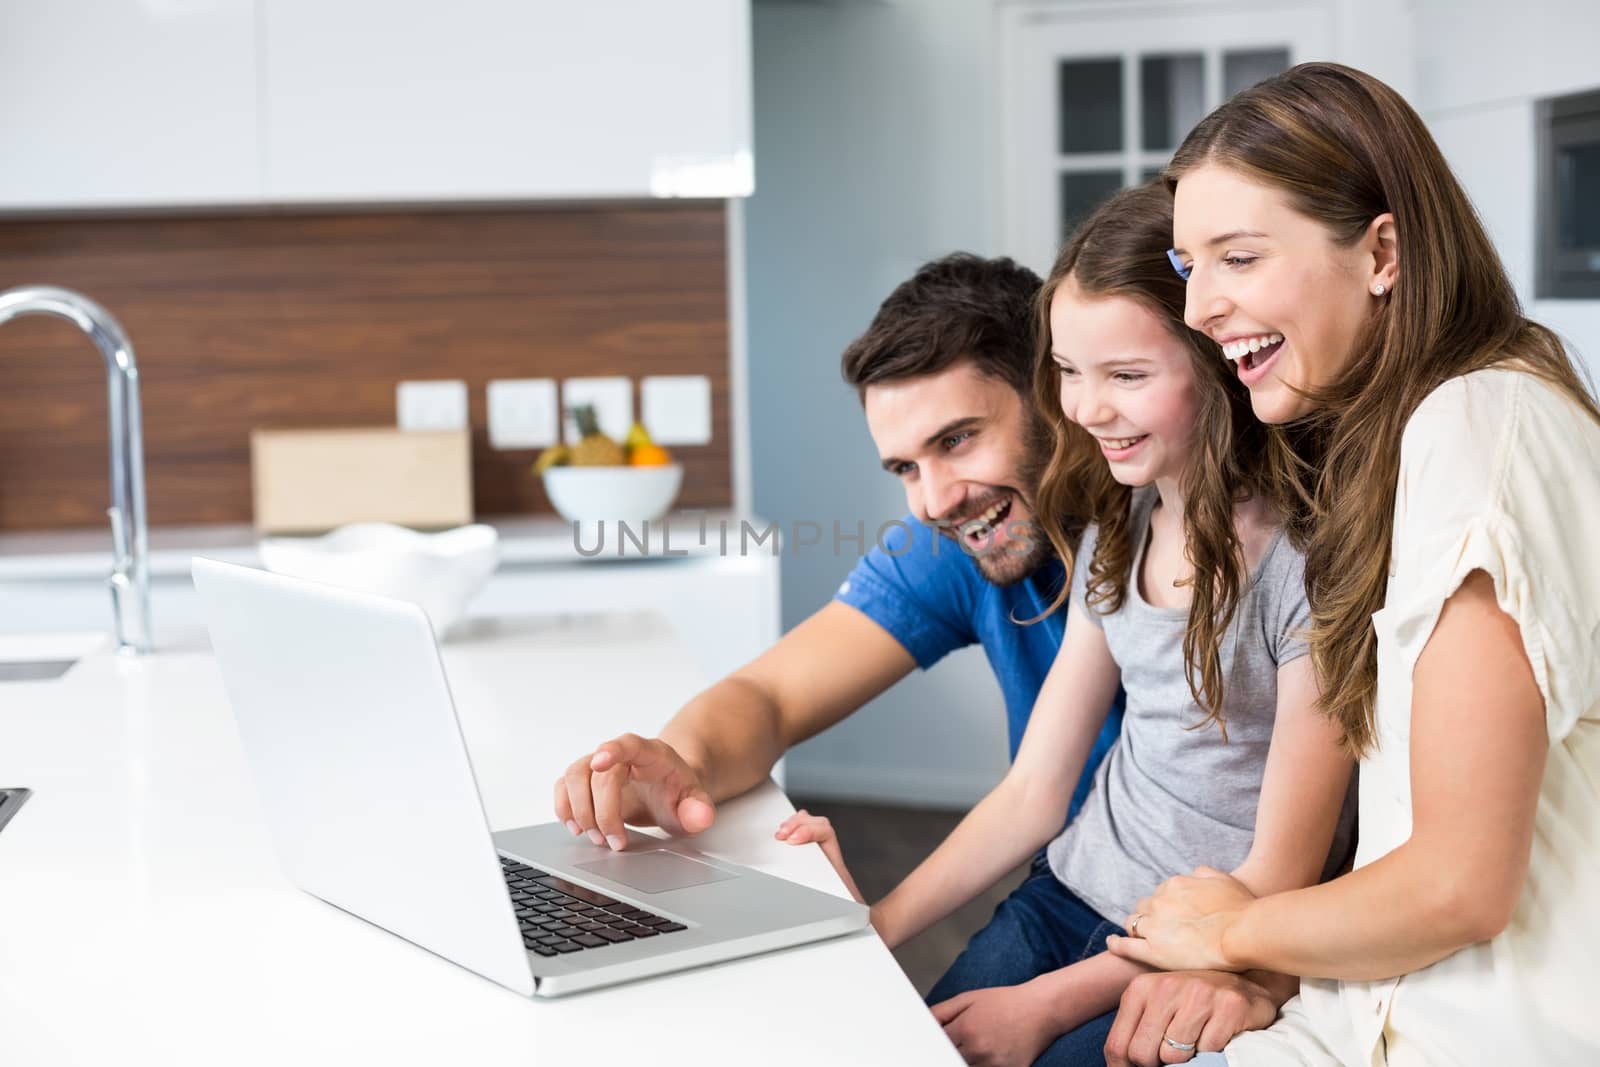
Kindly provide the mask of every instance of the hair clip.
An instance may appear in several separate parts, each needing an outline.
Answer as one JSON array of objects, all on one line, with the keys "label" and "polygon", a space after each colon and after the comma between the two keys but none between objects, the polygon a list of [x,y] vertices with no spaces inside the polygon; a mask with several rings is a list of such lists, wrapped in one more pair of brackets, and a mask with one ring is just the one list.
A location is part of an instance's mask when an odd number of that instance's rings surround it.
[{"label": "hair clip", "polygon": [[1185,281],[1190,279],[1191,269],[1184,266],[1175,249],[1168,249],[1166,253],[1168,259],[1176,273]]}]

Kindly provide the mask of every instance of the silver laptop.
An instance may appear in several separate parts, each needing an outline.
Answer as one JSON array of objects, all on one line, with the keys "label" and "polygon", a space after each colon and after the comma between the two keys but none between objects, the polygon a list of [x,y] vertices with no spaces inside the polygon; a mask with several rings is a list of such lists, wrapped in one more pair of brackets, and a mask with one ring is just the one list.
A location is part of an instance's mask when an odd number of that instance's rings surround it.
[{"label": "silver laptop", "polygon": [[490,833],[431,627],[417,605],[196,557],[192,567],[227,692],[285,874],[304,891],[524,995],[555,996],[850,933],[867,925],[867,909],[853,902],[702,854],[688,846],[637,834],[623,854],[593,845],[554,823]]}]

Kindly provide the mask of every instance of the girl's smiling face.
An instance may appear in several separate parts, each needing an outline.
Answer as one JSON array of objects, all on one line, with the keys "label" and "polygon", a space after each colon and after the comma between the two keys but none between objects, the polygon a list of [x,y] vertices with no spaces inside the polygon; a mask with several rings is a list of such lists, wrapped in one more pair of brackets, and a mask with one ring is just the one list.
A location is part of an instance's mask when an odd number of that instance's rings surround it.
[{"label": "girl's smiling face", "polygon": [[1159,315],[1135,299],[1119,295],[1085,295],[1071,275],[1057,288],[1050,305],[1051,352],[1060,374],[1060,403],[1065,416],[1095,437],[1116,481],[1135,487],[1181,476],[1195,426],[1198,392],[1191,348],[1174,334]]},{"label": "girl's smiling face", "polygon": [[1268,423],[1286,422],[1310,411],[1314,403],[1300,394],[1327,386],[1351,364],[1358,340],[1381,303],[1394,288],[1398,272],[1392,215],[1381,215],[1350,245],[1337,244],[1327,227],[1291,207],[1286,195],[1219,164],[1207,163],[1181,175],[1174,199],[1174,258],[1189,271],[1185,321],[1220,344],[1249,391],[1255,416]]}]

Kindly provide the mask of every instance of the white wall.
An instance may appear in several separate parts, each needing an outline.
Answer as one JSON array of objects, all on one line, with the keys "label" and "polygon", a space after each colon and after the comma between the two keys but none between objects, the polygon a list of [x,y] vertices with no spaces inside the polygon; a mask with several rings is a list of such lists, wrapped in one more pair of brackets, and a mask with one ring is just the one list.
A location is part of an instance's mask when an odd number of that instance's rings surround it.
[{"label": "white wall", "polygon": [[[756,513],[789,526],[797,519],[821,522],[829,532],[822,547],[786,556],[783,563],[783,622],[786,630],[826,603],[855,560],[854,547],[832,554],[831,523],[837,518],[848,531],[862,518],[871,529],[905,511],[898,484],[879,469],[856,396],[839,378],[839,357],[891,289],[925,260],[959,249],[994,255],[998,212],[990,7],[978,0],[918,0],[914,3],[859,5],[756,3],[754,10],[756,192],[745,211],[753,482]],[[985,659],[976,648],[951,657],[929,674],[918,673],[833,731],[799,748],[787,763],[788,785],[793,791],[953,805],[977,799],[1005,770],[1004,706]]]},{"label": "white wall", "polygon": [[[1002,254],[996,37],[991,6],[978,0],[922,0],[846,5],[763,1],[753,8],[757,191],[746,208],[752,455],[755,508],[768,519],[877,524],[905,507],[896,485],[878,470],[857,402],[838,377],[838,357],[890,289],[926,259],[960,248],[984,254]],[[1589,55],[1600,36],[1600,2],[1581,0],[1330,0],[1335,58],[1380,76],[1418,105],[1474,198],[1532,314],[1573,340],[1600,378],[1600,302],[1547,301],[1533,304],[1533,101],[1540,96],[1600,85],[1600,67]],[[798,749],[788,764],[790,787],[797,791],[958,806],[978,798],[1005,770],[1004,721],[1000,697],[981,652],[972,649],[901,685],[843,725]],[[826,602],[854,560],[833,556],[827,546],[784,559],[783,627],[791,627]],[[1127,11],[1163,6],[1127,0]]]},{"label": "white wall", "polygon": [[1417,53],[1417,89],[1412,98],[1480,213],[1531,316],[1561,333],[1595,379],[1600,379],[1600,301],[1535,300],[1536,182],[1535,100],[1600,87],[1600,66],[1594,55],[1600,36],[1600,3],[1590,0],[1421,0],[1416,6],[1416,36],[1428,46]]}]

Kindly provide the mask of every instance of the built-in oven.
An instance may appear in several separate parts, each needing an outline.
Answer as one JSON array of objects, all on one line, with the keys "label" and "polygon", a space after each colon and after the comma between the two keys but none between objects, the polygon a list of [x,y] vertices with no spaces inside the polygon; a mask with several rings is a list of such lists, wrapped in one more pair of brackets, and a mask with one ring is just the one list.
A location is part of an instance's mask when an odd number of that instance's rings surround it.
[{"label": "built-in oven", "polygon": [[1600,89],[1539,102],[1536,113],[1540,137],[1539,156],[1539,270],[1536,294],[1541,298],[1600,299]]}]

